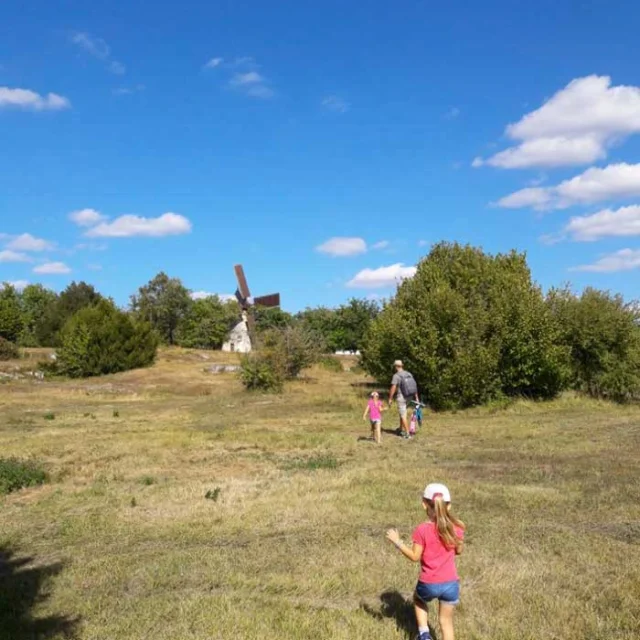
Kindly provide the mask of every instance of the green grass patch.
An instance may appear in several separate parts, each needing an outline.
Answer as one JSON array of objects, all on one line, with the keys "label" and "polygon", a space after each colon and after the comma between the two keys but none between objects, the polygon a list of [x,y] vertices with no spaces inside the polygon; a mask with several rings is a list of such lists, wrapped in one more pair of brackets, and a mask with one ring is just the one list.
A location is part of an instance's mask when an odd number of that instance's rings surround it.
[{"label": "green grass patch", "polygon": [[43,484],[48,480],[48,476],[40,463],[36,461],[28,460],[23,460],[13,457],[8,458],[0,458],[0,495],[9,493],[18,490],[22,488],[35,486]]}]

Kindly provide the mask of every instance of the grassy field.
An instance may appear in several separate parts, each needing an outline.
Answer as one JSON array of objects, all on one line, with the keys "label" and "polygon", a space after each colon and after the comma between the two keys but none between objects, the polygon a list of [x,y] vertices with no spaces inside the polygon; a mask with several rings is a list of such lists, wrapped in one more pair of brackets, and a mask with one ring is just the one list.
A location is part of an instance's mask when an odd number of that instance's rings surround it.
[{"label": "grassy field", "polygon": [[[407,603],[418,573],[383,537],[388,526],[397,526],[406,539],[423,516],[419,492],[429,480],[449,484],[458,515],[468,524],[467,546],[459,562],[463,598],[456,617],[457,639],[516,640],[638,640],[640,631],[640,410],[569,398],[546,404],[519,402],[508,407],[429,416],[417,439],[407,442],[385,433],[382,448],[357,438],[368,434],[361,416],[368,388],[362,374],[313,369],[282,396],[245,395],[233,374],[213,375],[202,370],[212,362],[231,361],[234,356],[165,350],[154,368],[85,381],[12,380],[0,384],[0,456],[32,456],[44,461],[52,477],[49,484],[0,497],[0,639],[13,640],[75,637],[83,640],[336,639],[407,639],[415,632],[411,610]],[[384,428],[395,427],[395,414],[386,413]]]}]

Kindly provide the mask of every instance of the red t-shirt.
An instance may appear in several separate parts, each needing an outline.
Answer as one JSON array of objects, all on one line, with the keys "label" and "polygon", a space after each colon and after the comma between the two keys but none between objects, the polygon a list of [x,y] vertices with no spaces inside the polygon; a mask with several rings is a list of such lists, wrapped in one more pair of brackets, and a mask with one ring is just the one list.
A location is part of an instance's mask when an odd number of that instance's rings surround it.
[{"label": "red t-shirt", "polygon": [[[427,521],[419,525],[413,532],[412,541],[424,547],[421,559],[421,570],[419,578],[419,582],[435,584],[459,580],[455,563],[455,548],[447,548],[442,541],[439,536],[434,522]],[[455,530],[457,536],[462,539],[464,535],[464,530],[456,525]]]}]

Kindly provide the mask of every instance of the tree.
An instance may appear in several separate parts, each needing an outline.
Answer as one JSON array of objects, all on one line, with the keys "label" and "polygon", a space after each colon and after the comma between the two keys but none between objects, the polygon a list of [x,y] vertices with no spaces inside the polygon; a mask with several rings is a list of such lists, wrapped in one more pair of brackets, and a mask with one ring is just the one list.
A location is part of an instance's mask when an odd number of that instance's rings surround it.
[{"label": "tree", "polygon": [[40,346],[58,346],[60,342],[60,333],[69,318],[82,309],[96,304],[104,299],[102,295],[96,291],[94,287],[82,281],[77,283],[74,281],[59,295],[53,304],[47,305],[46,309],[37,326],[37,338]]},{"label": "tree", "polygon": [[587,287],[579,297],[566,288],[551,290],[547,296],[547,303],[558,325],[560,333],[559,341],[569,350],[571,373],[570,380],[573,388],[596,397],[610,398],[617,401],[626,401],[637,396],[640,391],[640,331],[638,310],[634,305],[626,304],[621,296]]},{"label": "tree", "polygon": [[324,307],[319,307],[315,308],[308,308],[297,314],[296,319],[300,326],[309,332],[322,337],[328,351],[333,352],[340,348],[338,338],[338,316],[335,309]]},{"label": "tree", "polygon": [[193,303],[189,291],[178,278],[170,278],[166,273],[160,272],[144,286],[139,289],[138,294],[131,297],[131,307],[138,318],[148,321],[158,333],[164,343],[172,345],[176,343],[176,331],[181,321],[187,314]]},{"label": "tree", "polygon": [[293,315],[279,308],[268,308],[256,306],[253,310],[256,326],[256,330],[260,333],[272,329],[282,329],[293,325],[295,321]]},{"label": "tree", "polygon": [[118,372],[149,365],[154,361],[158,342],[156,335],[149,323],[134,320],[130,315],[119,310],[111,301],[101,300],[95,305],[82,308],[67,321],[60,336],[61,345],[58,351],[58,367],[61,372],[71,377],[86,377]]},{"label": "tree", "polygon": [[20,345],[30,347],[45,346],[43,339],[43,329],[47,315],[56,305],[58,298],[56,293],[44,287],[40,284],[32,284],[25,287],[20,295],[20,302],[23,319],[23,325],[19,340]]},{"label": "tree", "polygon": [[22,312],[21,312],[19,296],[14,287],[10,284],[5,282],[0,289],[0,336],[6,340],[15,343],[19,337],[23,324]]},{"label": "tree", "polygon": [[415,276],[401,283],[396,295],[371,324],[362,348],[362,361],[366,370],[381,380],[388,381],[393,360],[400,358],[415,376],[425,399],[438,409],[471,406],[505,395],[525,395],[545,398],[554,396],[564,387],[567,374],[566,349],[558,343],[558,329],[539,288],[532,282],[525,256],[514,252],[492,256],[476,248],[440,242],[419,264]]},{"label": "tree", "polygon": [[339,307],[336,311],[336,318],[331,340],[336,350],[353,351],[360,350],[365,335],[371,323],[377,316],[380,310],[378,304],[374,301],[352,298],[348,303]]},{"label": "tree", "polygon": [[212,296],[194,301],[180,322],[176,332],[176,341],[180,346],[192,348],[219,349],[235,324],[240,320],[240,316],[237,303],[234,301],[222,302],[218,296]]}]

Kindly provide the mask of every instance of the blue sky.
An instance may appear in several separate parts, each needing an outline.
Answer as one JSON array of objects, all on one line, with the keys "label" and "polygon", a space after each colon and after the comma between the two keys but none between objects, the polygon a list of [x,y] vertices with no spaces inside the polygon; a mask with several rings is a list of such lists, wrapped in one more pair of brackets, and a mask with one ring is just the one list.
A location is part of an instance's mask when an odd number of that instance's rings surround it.
[{"label": "blue sky", "polygon": [[351,296],[388,296],[398,278],[407,276],[431,243],[443,240],[469,242],[491,251],[526,250],[535,279],[544,287],[569,281],[578,289],[590,284],[635,298],[640,251],[640,79],[638,68],[640,7],[601,0],[523,3],[501,0],[438,3],[430,1],[300,3],[155,1],[97,3],[33,0],[28,3],[3,3],[0,15],[0,281],[40,282],[59,290],[72,280],[87,280],[120,303],[162,268],[195,291],[231,293],[235,288],[232,264],[243,262],[253,294],[281,291],[285,309],[338,304]]}]

